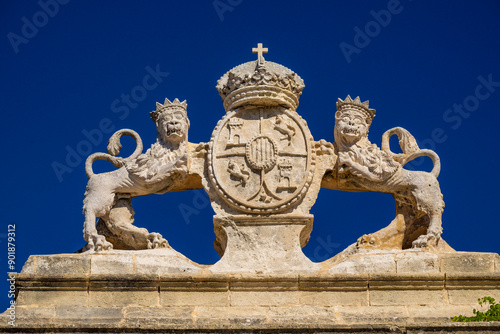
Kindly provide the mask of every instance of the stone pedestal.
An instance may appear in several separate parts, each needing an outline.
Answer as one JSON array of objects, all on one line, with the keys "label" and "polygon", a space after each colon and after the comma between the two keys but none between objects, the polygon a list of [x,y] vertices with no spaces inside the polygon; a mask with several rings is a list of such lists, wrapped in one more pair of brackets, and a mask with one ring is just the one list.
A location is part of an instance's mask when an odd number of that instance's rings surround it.
[{"label": "stone pedestal", "polygon": [[210,271],[216,273],[237,273],[241,272],[252,273],[279,273],[302,272],[315,272],[321,267],[314,263],[305,256],[301,249],[307,244],[312,228],[313,215],[294,216],[288,215],[276,215],[268,217],[237,216],[225,217],[214,216],[214,223],[216,235],[216,248],[222,257],[220,261],[210,267]]}]

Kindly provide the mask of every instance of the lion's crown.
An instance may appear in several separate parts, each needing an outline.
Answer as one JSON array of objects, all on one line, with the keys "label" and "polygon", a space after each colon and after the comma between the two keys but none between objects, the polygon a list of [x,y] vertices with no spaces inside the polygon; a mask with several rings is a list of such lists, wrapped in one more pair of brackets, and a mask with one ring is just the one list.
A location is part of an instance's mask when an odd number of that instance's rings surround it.
[{"label": "lion's crown", "polygon": [[339,97],[336,104],[337,110],[341,114],[344,110],[351,109],[355,109],[361,111],[366,117],[370,122],[374,118],[375,114],[375,109],[369,108],[369,100],[363,102],[362,103],[358,95],[354,100],[349,95],[342,101]]},{"label": "lion's crown", "polygon": [[160,114],[164,112],[168,112],[174,110],[182,112],[187,118],[187,103],[185,99],[182,103],[176,97],[172,103],[168,98],[165,98],[164,104],[162,104],[158,102],[156,102],[156,110],[149,113],[151,117],[154,122],[156,122],[157,121]]}]

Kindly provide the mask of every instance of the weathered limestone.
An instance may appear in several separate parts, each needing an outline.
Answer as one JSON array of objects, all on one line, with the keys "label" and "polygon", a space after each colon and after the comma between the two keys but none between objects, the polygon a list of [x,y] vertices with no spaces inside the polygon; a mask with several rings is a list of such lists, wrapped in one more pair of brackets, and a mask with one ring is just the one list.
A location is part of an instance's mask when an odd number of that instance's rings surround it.
[{"label": "weathered limestone", "polygon": [[214,221],[219,253],[222,259],[208,269],[214,273],[265,272],[287,273],[292,272],[313,272],[319,270],[320,266],[314,263],[305,256],[301,249],[307,243],[312,226],[312,216],[275,215],[272,220],[268,218],[241,216],[234,215],[231,219],[215,216]]},{"label": "weathered limestone", "polygon": [[[499,254],[456,252],[441,237],[441,216],[444,204],[437,179],[440,168],[439,158],[433,151],[420,149],[409,132],[401,128],[390,129],[383,135],[381,149],[368,140],[368,129],[376,112],[358,98],[338,100],[334,131],[335,141],[315,140],[297,110],[304,83],[298,75],[284,66],[265,60],[263,56],[268,50],[260,44],[253,51],[258,54],[257,60],[242,64],[225,73],[216,85],[226,110],[207,143],[188,143],[187,138],[189,123],[186,112],[187,104],[176,99],[157,106],[150,116],[156,124],[158,139],[145,154],[139,134],[127,129],[118,131],[111,138],[106,153],[95,153],[87,159],[86,170],[89,180],[84,202],[84,237],[87,242],[81,253],[31,256],[16,279],[16,332],[25,332],[195,332],[214,333],[229,332],[380,333],[387,332],[420,333],[442,332],[451,333],[500,333],[500,324],[454,324],[449,317],[461,314],[471,314],[478,298],[489,295],[500,300],[500,258]],[[349,191],[372,191],[392,193],[396,201],[396,217],[387,227],[362,237],[337,255],[321,263],[313,263],[301,250],[308,242],[313,226],[313,217],[309,212],[315,202],[321,187]],[[208,192],[214,212],[215,248],[222,258],[213,265],[199,265],[174,250],[161,235],[135,226],[131,198],[138,196],[202,188]],[[433,159],[434,167],[430,173],[405,170],[403,165],[421,155]],[[132,136],[138,145],[129,158],[118,157],[122,135]],[[94,174],[91,165],[97,158],[109,161],[118,169],[110,173]],[[402,154],[394,154],[389,147],[389,139],[394,133],[399,137]],[[13,330],[3,321],[0,330]],[[0,318],[8,321],[7,311]]]},{"label": "weathered limestone", "polygon": [[[186,273],[174,272],[159,274],[142,274],[138,267],[133,274],[116,274],[118,268],[111,268],[109,273],[92,273],[93,264],[100,254],[86,255],[91,263],[86,267],[72,261],[69,256],[59,256],[60,262],[81,271],[71,275],[60,273],[56,275],[25,273],[17,275],[19,293],[16,317],[19,325],[30,328],[36,318],[36,325],[49,329],[61,328],[68,331],[76,322],[79,326],[104,330],[108,328],[160,330],[167,332],[178,328],[219,331],[225,329],[241,330],[246,329],[269,330],[279,328],[320,328],[326,332],[333,331],[362,329],[370,333],[397,325],[400,329],[419,328],[424,332],[437,328],[450,332],[461,325],[451,323],[449,317],[459,314],[470,314],[478,296],[485,294],[500,299],[500,272],[480,273],[366,273],[344,274],[319,273],[311,274],[215,274],[203,268],[196,272]],[[32,256],[28,270],[42,273],[49,256]],[[481,330],[500,330],[500,324],[491,324]],[[142,252],[134,252],[133,263],[142,256]],[[475,330],[477,324],[471,324],[464,332]],[[483,258],[492,254],[480,254]]]}]

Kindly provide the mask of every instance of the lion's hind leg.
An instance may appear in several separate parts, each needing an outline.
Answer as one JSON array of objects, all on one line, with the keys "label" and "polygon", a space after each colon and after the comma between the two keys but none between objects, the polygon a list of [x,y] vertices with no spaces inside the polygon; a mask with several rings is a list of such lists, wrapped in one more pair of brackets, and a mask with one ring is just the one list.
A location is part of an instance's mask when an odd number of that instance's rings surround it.
[{"label": "lion's hind leg", "polygon": [[99,230],[105,231],[108,239],[113,244],[115,249],[137,250],[159,248],[164,248],[168,247],[168,242],[158,233],[150,233],[147,229],[134,226],[134,211],[131,202],[131,196],[126,194],[116,194],[116,201],[109,213],[109,215],[101,220],[105,226],[99,226]]},{"label": "lion's hind leg", "polygon": [[92,177],[89,181],[85,195],[83,210],[83,213],[85,217],[84,223],[83,236],[87,243],[86,250],[89,251],[96,251],[109,250],[113,248],[113,245],[107,241],[105,237],[99,234],[96,228],[96,218],[104,216],[108,213],[114,202],[114,195],[112,192],[106,191],[98,181],[96,177]]},{"label": "lion's hind leg", "polygon": [[415,197],[415,209],[425,215],[427,220],[426,233],[417,237],[412,243],[413,248],[436,247],[441,238],[442,230],[442,215],[444,208],[443,196],[440,189],[438,180],[431,173],[412,171],[414,186],[412,192]]},{"label": "lion's hind leg", "polygon": [[427,229],[427,233],[419,236],[417,239],[412,242],[413,248],[424,248],[429,246],[433,247],[437,247],[439,241],[441,237],[442,232],[441,219],[441,214],[435,214],[430,216],[430,220],[429,225]]}]

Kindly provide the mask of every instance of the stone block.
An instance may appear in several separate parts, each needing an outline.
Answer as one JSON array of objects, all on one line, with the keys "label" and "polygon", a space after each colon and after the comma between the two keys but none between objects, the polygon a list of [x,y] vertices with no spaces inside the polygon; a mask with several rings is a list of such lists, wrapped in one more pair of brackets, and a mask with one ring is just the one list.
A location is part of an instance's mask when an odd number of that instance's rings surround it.
[{"label": "stone block", "polygon": [[426,305],[441,304],[446,302],[445,286],[444,275],[439,273],[424,273],[420,274],[399,274],[395,275],[379,274],[371,274],[369,281],[369,301],[370,305],[414,305],[422,304]]},{"label": "stone block", "polygon": [[[76,255],[74,254],[62,254],[60,255],[45,255],[33,256],[33,265],[34,274],[39,275],[48,275],[55,276],[59,275],[63,276],[68,274],[84,276],[90,274],[90,256],[81,254]],[[30,270],[27,266],[26,273]]]},{"label": "stone block", "polygon": [[338,319],[346,324],[352,325],[355,324],[375,324],[379,323],[402,324],[406,323],[409,316],[406,306],[339,306],[335,308]]},{"label": "stone block", "polygon": [[495,298],[496,301],[500,301],[500,289],[494,289],[496,290],[488,289],[451,289],[447,291],[450,304],[456,305],[461,304],[478,306],[477,302],[479,298],[487,296]]},{"label": "stone block", "polygon": [[167,306],[188,306],[203,305],[210,306],[208,305],[217,306],[229,306],[229,295],[228,291],[171,291],[167,290],[167,291],[160,290],[160,305]]},{"label": "stone block", "polygon": [[347,273],[351,274],[358,273],[396,273],[396,262],[393,254],[364,254],[362,255],[356,255],[349,258],[343,262],[336,265],[329,270],[329,273]]},{"label": "stone block", "polygon": [[396,269],[397,273],[435,273],[439,272],[439,258],[438,254],[427,252],[413,252],[409,251],[395,255],[396,263]]},{"label": "stone block", "polygon": [[102,307],[56,307],[56,317],[59,322],[64,322],[81,323],[90,320],[94,323],[114,323],[122,321],[124,313],[122,308]]},{"label": "stone block", "polygon": [[[34,306],[36,307],[28,306],[16,306],[15,309],[16,322],[32,321],[36,319],[36,321],[47,321],[55,317],[56,313],[56,307],[42,307]],[[8,312],[4,312],[1,316],[0,320],[6,320],[8,316]]]},{"label": "stone block", "polygon": [[491,253],[482,253],[460,252],[453,253],[445,253],[441,254],[441,272],[446,273],[472,273],[476,272],[491,273],[495,271],[495,262],[497,254]]},{"label": "stone block", "polygon": [[410,318],[408,321],[412,323],[432,322],[439,321],[444,322],[449,321],[451,317],[460,315],[461,314],[469,316],[473,316],[473,308],[468,305],[452,305],[446,304],[444,305],[433,305],[432,307],[420,305],[408,305],[407,307]]},{"label": "stone block", "polygon": [[314,324],[329,325],[336,324],[341,322],[336,316],[334,307],[318,307],[314,306],[300,305],[301,306],[281,307],[270,307],[268,313],[268,317],[273,324],[284,325],[288,325],[293,324],[294,326],[311,324],[311,319],[314,319]]},{"label": "stone block", "polygon": [[42,307],[51,306],[86,306],[88,302],[88,292],[85,290],[27,290],[21,290],[18,296],[17,301],[18,304]]},{"label": "stone block", "polygon": [[288,291],[231,291],[230,296],[230,306],[244,306],[283,305],[297,305],[299,301],[299,292],[296,290],[292,290]]},{"label": "stone block", "polygon": [[34,274],[35,266],[35,258],[39,256],[34,255],[30,255],[28,259],[23,266],[21,272],[25,274]]},{"label": "stone block", "polygon": [[180,325],[185,325],[192,324],[193,322],[192,316],[194,309],[193,307],[126,307],[124,310],[125,321],[139,324],[143,321],[145,325],[151,326],[154,322],[163,323],[167,322],[171,324]]},{"label": "stone block", "polygon": [[302,305],[331,306],[340,305],[351,305],[368,306],[368,291],[300,291],[299,296],[299,303]]},{"label": "stone block", "polygon": [[446,301],[444,290],[417,290],[369,290],[369,301],[370,305],[429,305],[444,304]]},{"label": "stone block", "polygon": [[135,271],[135,263],[133,254],[129,253],[119,254],[109,254],[101,253],[99,254],[93,254],[91,258],[91,274],[133,274]]},{"label": "stone block", "polygon": [[159,294],[157,290],[133,290],[111,291],[91,291],[89,293],[89,306],[94,307],[109,307],[138,306],[159,306]]},{"label": "stone block", "polygon": [[250,328],[256,325],[261,325],[267,322],[268,316],[267,314],[268,308],[255,306],[247,307],[232,307],[228,308],[224,307],[197,306],[193,312],[196,325],[215,327],[238,325],[238,328]]},{"label": "stone block", "polygon": [[[201,269],[195,265],[189,260],[178,253],[171,256],[163,256],[144,254],[137,254],[135,257],[135,273],[140,274],[155,274],[159,275],[174,274],[179,274],[184,273],[189,274],[198,272]],[[171,250],[172,254],[177,252]]]},{"label": "stone block", "polygon": [[500,300],[500,274],[496,273],[478,273],[474,274],[448,274],[446,278],[446,284],[449,300],[451,304],[458,304],[477,305],[478,298],[489,296],[495,298],[496,300]]}]

